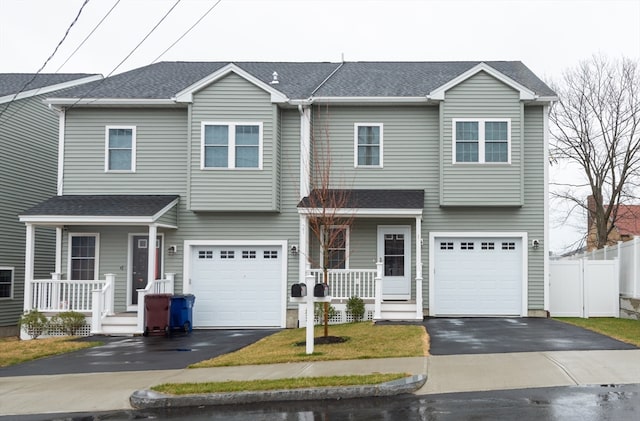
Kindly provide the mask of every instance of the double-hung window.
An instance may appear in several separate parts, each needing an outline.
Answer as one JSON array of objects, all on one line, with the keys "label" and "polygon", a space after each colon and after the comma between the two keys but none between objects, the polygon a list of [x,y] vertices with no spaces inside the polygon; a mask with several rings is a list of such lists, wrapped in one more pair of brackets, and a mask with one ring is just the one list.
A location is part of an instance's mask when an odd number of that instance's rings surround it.
[{"label": "double-hung window", "polygon": [[0,299],[9,299],[13,298],[14,269],[13,267],[0,267]]},{"label": "double-hung window", "polygon": [[[327,245],[328,257],[328,269],[344,269],[348,268],[348,258],[349,230],[348,226],[331,226],[327,228],[323,227],[322,231],[321,242]],[[321,247],[321,253],[320,260],[324,265],[324,254],[323,247]]]},{"label": "double-hung window", "polygon": [[98,234],[70,234],[69,240],[70,244],[69,251],[69,272],[71,280],[93,280],[98,278],[98,266],[97,262],[98,250]]},{"label": "double-hung window", "polygon": [[510,119],[453,119],[453,142],[454,146],[453,163],[510,163],[510,151],[511,147],[510,138]]},{"label": "double-hung window", "polygon": [[262,123],[244,122],[230,123],[202,122],[201,154],[201,169],[262,169],[262,154],[263,146]]},{"label": "double-hung window", "polygon": [[383,124],[375,123],[355,123],[354,128],[355,135],[354,138],[355,156],[354,160],[355,167],[370,167],[381,168],[383,165]]},{"label": "double-hung window", "polygon": [[106,126],[105,154],[105,171],[110,172],[135,172],[136,156],[136,127],[132,126]]}]

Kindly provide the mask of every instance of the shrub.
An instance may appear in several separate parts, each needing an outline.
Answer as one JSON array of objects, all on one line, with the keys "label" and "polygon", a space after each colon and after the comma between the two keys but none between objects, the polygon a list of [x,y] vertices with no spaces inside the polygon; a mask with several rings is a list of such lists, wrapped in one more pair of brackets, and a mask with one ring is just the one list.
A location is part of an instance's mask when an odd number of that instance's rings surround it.
[{"label": "shrub", "polygon": [[[319,324],[323,324],[324,322],[324,304],[326,304],[322,302],[319,302],[315,303],[315,320],[319,320]],[[337,312],[335,308],[331,305],[329,305],[328,308],[328,319],[330,320],[336,316]]]},{"label": "shrub", "polygon": [[363,300],[360,297],[354,296],[349,298],[347,302],[346,307],[347,312],[352,315],[354,321],[359,321],[363,319],[365,312],[365,305]]},{"label": "shrub", "polygon": [[35,309],[32,309],[22,315],[19,322],[21,328],[25,330],[28,335],[33,339],[35,339],[39,336],[46,332],[48,325],[48,320],[46,316],[42,313]]},{"label": "shrub", "polygon": [[72,336],[76,336],[78,332],[81,328],[85,326],[86,322],[85,316],[81,313],[73,311],[65,311],[67,312],[62,312],[55,316],[50,321],[51,325],[54,325],[64,332],[67,335]]}]

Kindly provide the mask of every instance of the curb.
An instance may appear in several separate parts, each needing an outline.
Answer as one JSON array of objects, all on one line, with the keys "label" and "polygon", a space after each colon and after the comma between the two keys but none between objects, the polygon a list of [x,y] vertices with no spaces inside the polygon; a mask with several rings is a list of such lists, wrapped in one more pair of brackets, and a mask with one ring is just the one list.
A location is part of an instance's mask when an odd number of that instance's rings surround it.
[{"label": "curb", "polygon": [[419,389],[425,384],[427,379],[427,375],[416,375],[375,385],[352,386],[264,391],[180,395],[170,395],[146,389],[135,391],[130,397],[130,403],[134,409],[142,409],[199,406],[212,406],[281,401],[326,400],[335,400],[368,397],[374,397],[393,396],[401,394],[413,393]]}]

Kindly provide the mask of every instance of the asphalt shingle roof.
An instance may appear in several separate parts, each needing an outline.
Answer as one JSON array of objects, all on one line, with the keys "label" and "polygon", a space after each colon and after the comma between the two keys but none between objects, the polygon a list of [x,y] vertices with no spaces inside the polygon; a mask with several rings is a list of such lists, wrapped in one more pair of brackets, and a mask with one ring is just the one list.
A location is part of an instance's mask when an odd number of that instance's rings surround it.
[{"label": "asphalt shingle roof", "polygon": [[[339,208],[364,209],[422,209],[424,206],[424,190],[398,190],[376,189],[332,189],[324,191],[319,189],[313,189],[309,195],[301,200],[297,207],[306,208],[317,208],[322,207],[323,201],[328,206],[332,203],[340,204]],[[323,192],[329,199],[322,200],[322,196]]]},{"label": "asphalt shingle roof", "polygon": [[[270,86],[292,99],[305,99],[311,96],[338,97],[424,96],[480,63],[480,61],[460,62],[350,62],[340,63],[318,62],[233,62],[237,66],[265,83],[271,82],[273,71],[278,73],[279,84]],[[68,98],[170,99],[181,91],[232,62],[160,62],[70,89],[57,97]],[[552,96],[556,94],[520,61],[490,61],[485,63],[508,76],[541,96]]]},{"label": "asphalt shingle roof", "polygon": [[55,216],[153,216],[180,196],[174,195],[70,195],[66,196],[55,196],[25,211],[21,215],[44,216],[48,215]]},{"label": "asphalt shingle roof", "polygon": [[63,83],[95,75],[90,74],[51,74],[41,73],[37,75],[33,81],[30,80],[34,77],[34,73],[0,73],[0,97],[8,95],[14,95],[21,91],[26,91]]}]

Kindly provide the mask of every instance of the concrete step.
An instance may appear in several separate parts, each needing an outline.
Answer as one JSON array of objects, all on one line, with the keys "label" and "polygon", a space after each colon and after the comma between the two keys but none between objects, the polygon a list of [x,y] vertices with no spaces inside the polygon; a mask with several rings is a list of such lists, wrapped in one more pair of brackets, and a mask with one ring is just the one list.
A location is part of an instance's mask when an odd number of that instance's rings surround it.
[{"label": "concrete step", "polygon": [[112,325],[124,325],[122,326],[131,325],[137,325],[137,316],[125,316],[117,315],[115,316],[108,316],[103,320],[103,324]]},{"label": "concrete step", "polygon": [[114,336],[133,336],[139,334],[137,330],[137,326],[135,325],[130,326],[126,325],[110,325],[102,324],[102,334]]},{"label": "concrete step", "polygon": [[381,304],[381,309],[384,313],[384,311],[416,311],[416,302],[384,302],[384,300]]},{"label": "concrete step", "polygon": [[417,315],[416,306],[416,302],[384,302],[383,300],[381,307],[381,316],[379,320],[402,321],[411,321],[422,320],[422,318]]}]

